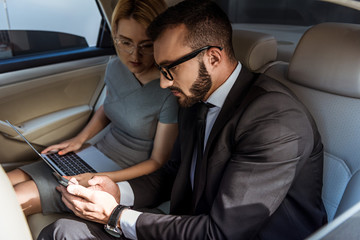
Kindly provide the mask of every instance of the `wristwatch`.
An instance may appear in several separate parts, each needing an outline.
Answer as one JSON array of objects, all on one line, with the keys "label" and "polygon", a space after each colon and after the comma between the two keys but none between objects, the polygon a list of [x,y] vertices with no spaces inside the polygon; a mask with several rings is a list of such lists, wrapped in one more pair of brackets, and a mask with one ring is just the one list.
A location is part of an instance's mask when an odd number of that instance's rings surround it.
[{"label": "wristwatch", "polygon": [[123,233],[120,228],[117,227],[117,223],[119,218],[121,214],[124,209],[129,209],[129,207],[127,206],[122,205],[118,204],[113,210],[111,214],[107,224],[104,225],[104,228],[107,233],[115,237],[120,238],[123,234]]}]

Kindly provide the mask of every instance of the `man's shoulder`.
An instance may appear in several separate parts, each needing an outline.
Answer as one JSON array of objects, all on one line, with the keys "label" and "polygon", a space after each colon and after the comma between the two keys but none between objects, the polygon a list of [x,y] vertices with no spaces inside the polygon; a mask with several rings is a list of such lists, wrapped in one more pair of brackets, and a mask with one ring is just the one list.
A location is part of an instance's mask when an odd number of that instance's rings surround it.
[{"label": "man's shoulder", "polygon": [[280,82],[270,77],[263,73],[255,73],[243,67],[236,81],[229,94],[233,98],[237,98],[238,102],[244,100],[243,96],[247,96],[255,94],[257,95],[261,95],[269,93],[273,93],[277,92],[286,94],[292,97],[296,95],[286,86]]},{"label": "man's shoulder", "polygon": [[263,89],[267,92],[280,92],[289,94],[294,95],[292,91],[286,86],[280,82],[264,74],[259,74],[259,75],[254,85]]},{"label": "man's shoulder", "polygon": [[254,92],[261,92],[257,94],[257,96],[253,97],[249,104],[251,106],[248,110],[257,112],[261,112],[265,117],[267,112],[270,115],[275,112],[285,112],[288,114],[281,115],[287,118],[292,114],[296,114],[300,113],[306,119],[313,123],[316,129],[313,118],[311,114],[308,110],[306,106],[296,95],[292,90],[282,83],[264,74],[260,74],[252,86],[253,90],[255,88],[261,89]]}]

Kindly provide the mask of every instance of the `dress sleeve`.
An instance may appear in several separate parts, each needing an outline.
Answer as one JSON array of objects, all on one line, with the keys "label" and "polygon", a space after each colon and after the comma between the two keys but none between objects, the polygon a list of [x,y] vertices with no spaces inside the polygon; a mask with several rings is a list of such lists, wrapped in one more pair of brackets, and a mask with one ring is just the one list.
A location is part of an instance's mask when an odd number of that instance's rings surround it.
[{"label": "dress sleeve", "polygon": [[167,124],[176,123],[178,122],[178,105],[176,97],[169,93],[165,99],[165,100],[162,106],[159,116],[159,122]]}]

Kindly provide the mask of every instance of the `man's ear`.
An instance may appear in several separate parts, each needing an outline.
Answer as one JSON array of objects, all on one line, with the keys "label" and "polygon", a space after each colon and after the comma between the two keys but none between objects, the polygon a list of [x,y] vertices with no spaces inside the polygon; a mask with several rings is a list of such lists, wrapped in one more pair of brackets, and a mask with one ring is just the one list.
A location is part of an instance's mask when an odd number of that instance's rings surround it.
[{"label": "man's ear", "polygon": [[213,68],[218,66],[221,62],[223,57],[222,52],[220,49],[214,47],[210,49],[207,51],[208,61],[209,67]]}]

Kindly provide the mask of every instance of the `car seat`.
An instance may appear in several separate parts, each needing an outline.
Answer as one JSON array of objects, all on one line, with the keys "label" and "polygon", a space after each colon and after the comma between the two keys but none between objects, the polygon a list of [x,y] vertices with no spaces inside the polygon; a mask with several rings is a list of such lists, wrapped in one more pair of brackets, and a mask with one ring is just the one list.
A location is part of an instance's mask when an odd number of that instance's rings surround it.
[{"label": "car seat", "polygon": [[360,200],[360,129],[359,125],[360,119],[360,26],[355,24],[323,23],[308,29],[299,42],[290,63],[277,63],[270,67],[264,74],[280,81],[289,87],[302,101],[306,105],[316,121],[324,146],[324,165],[322,198],[330,221],[334,218],[348,209]]},{"label": "car seat", "polygon": [[271,35],[263,33],[244,30],[233,30],[233,34],[232,38],[235,57],[248,69],[253,72],[262,72],[266,70],[271,64],[275,62],[277,55],[277,42],[275,38]]},{"label": "car seat", "polygon": [[32,239],[29,228],[22,210],[18,203],[16,195],[12,186],[4,170],[0,164],[0,193],[1,191],[0,206],[1,217],[0,220],[0,239],[23,240],[30,240]]}]

